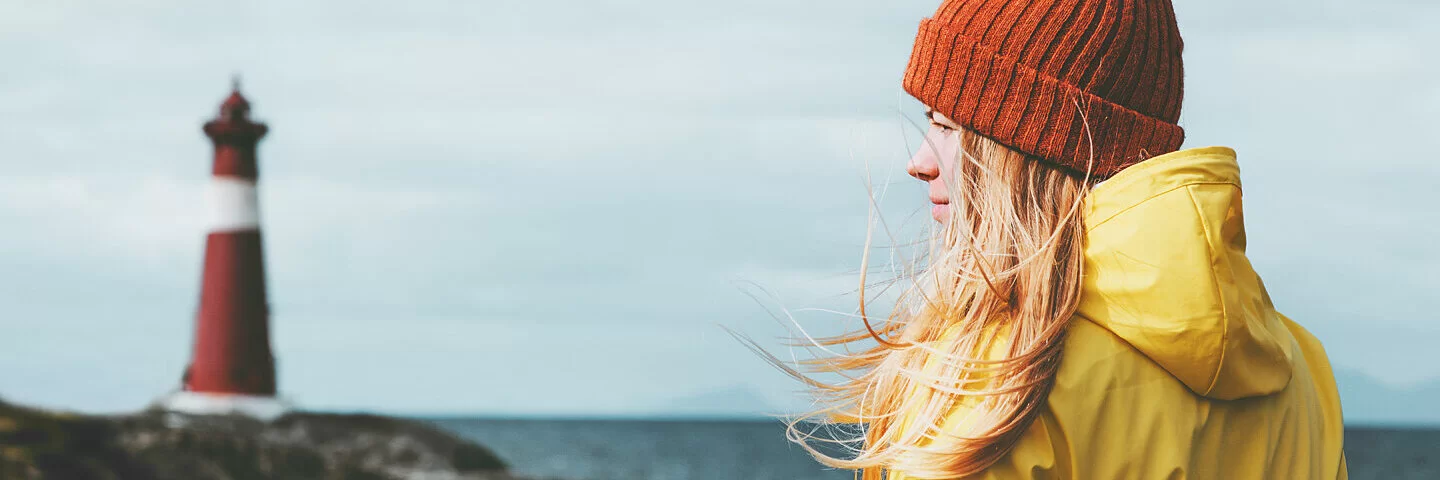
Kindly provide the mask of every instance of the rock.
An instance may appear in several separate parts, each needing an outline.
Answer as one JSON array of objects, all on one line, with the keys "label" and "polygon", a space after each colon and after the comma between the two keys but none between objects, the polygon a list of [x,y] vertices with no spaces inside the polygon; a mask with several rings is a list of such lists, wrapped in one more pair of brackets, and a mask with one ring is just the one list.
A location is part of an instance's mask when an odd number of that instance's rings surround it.
[{"label": "rock", "polygon": [[362,414],[291,413],[268,423],[242,416],[189,416],[152,410],[125,416],[84,416],[44,412],[0,403],[0,479],[155,479],[159,480],[310,479],[380,480],[401,479],[452,480],[524,480],[508,474],[506,464],[489,450],[422,422]]}]

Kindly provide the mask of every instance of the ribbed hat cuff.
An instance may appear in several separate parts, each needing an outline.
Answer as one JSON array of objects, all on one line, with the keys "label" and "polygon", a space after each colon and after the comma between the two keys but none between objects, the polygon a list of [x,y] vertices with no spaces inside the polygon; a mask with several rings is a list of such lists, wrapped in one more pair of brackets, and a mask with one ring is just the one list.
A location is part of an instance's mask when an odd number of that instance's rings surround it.
[{"label": "ribbed hat cuff", "polygon": [[1033,69],[982,45],[939,22],[927,19],[921,23],[903,83],[904,89],[923,103],[963,126],[1011,148],[1080,173],[1085,172],[1092,158],[1090,139],[1094,139],[1092,177],[1103,179],[1147,158],[1176,151],[1184,141],[1184,131],[1178,125],[1143,114],[1085,91],[1073,85]]}]

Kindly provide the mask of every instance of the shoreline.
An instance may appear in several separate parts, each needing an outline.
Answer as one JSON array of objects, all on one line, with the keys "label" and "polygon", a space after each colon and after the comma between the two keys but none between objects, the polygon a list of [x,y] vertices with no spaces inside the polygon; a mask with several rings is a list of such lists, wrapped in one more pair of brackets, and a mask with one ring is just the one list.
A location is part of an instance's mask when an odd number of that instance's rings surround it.
[{"label": "shoreline", "polygon": [[11,404],[0,401],[0,478],[72,480],[122,478],[221,480],[256,478],[295,478],[379,480],[423,477],[440,480],[539,480],[511,475],[508,464],[486,447],[421,420],[381,415],[293,411],[268,422],[237,415],[194,416],[151,409],[129,414],[86,415]]}]

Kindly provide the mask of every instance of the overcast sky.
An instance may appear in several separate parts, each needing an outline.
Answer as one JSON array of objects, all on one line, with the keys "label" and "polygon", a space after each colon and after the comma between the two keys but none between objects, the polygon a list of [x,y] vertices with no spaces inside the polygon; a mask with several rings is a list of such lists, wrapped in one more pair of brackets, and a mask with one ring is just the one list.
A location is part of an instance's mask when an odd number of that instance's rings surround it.
[{"label": "overcast sky", "polygon": [[[914,234],[924,226],[924,193],[902,173],[919,108],[899,88],[917,22],[936,8],[937,0],[811,2],[630,0],[623,1],[5,2],[0,6],[0,296],[0,396],[13,401],[89,411],[134,410],[176,386],[189,355],[203,244],[210,145],[199,130],[227,93],[233,71],[271,133],[261,145],[261,199],[280,389],[303,406],[421,413],[638,414],[691,398],[744,398],[786,409],[798,387],[725,335],[721,323],[769,341],[786,332],[741,290],[750,280],[779,295],[783,306],[849,309],[866,225],[866,177],[887,192],[882,204],[887,220]],[[1434,60],[1440,5],[1423,0],[1313,1],[1178,0],[1176,7],[1185,43],[1187,147],[1225,144],[1240,151],[1252,259],[1279,307],[1323,339],[1336,366],[1398,388],[1440,380],[1440,322],[1433,304],[1440,290],[1435,135],[1440,125],[1440,65]],[[833,330],[843,317],[811,314],[805,324]]]}]

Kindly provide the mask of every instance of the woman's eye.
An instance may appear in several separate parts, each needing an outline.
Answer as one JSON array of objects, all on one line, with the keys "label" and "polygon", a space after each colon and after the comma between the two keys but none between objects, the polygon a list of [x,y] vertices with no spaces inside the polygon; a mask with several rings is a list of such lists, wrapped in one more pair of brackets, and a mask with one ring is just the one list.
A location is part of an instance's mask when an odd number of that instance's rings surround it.
[{"label": "woman's eye", "polygon": [[925,112],[925,116],[932,126],[940,128],[944,132],[949,132],[953,130],[953,128],[940,123],[935,120],[934,113],[933,111],[927,109]]}]

